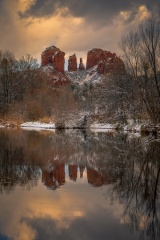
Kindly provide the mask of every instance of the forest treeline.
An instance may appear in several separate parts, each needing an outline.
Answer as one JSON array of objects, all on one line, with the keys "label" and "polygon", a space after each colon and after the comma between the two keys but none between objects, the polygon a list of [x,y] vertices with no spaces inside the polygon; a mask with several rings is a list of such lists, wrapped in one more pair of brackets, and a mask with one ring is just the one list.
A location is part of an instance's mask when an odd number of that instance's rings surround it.
[{"label": "forest treeline", "polygon": [[50,110],[49,107],[43,105],[44,103],[44,99],[53,97],[49,93],[50,89],[46,86],[46,77],[43,72],[39,67],[36,59],[34,59],[31,55],[27,54],[18,60],[15,57],[13,53],[8,50],[0,51],[0,112],[1,116],[11,116],[14,118],[19,118],[23,117],[27,119],[33,119],[39,117],[44,114],[48,114]]},{"label": "forest treeline", "polygon": [[[16,121],[33,120],[46,119],[50,120],[51,117],[55,116],[60,117],[59,111],[64,113],[64,109],[61,108],[59,101],[60,99],[66,103],[65,96],[70,96],[66,99],[71,99],[72,95],[69,88],[65,87],[62,89],[54,89],[48,84],[49,78],[48,74],[44,72],[42,68],[40,68],[38,62],[31,55],[27,54],[21,58],[17,60],[12,52],[8,50],[0,51],[0,118]],[[65,113],[67,109],[65,105]]]},{"label": "forest treeline", "polygon": [[8,50],[4,51],[0,51],[0,117],[7,118],[27,120],[37,120],[45,117],[64,122],[77,116],[87,112],[87,116],[92,116],[92,121],[99,120],[112,123],[115,122],[126,123],[130,119],[137,121],[147,120],[155,124],[160,123],[160,14],[154,13],[146,20],[139,24],[138,28],[124,36],[121,40],[120,46],[123,54],[122,57],[125,64],[126,71],[116,73],[116,71],[106,75],[100,75],[100,80],[95,83],[91,82],[80,84],[72,80],[70,86],[57,89],[53,88],[47,84],[49,76],[39,67],[37,60],[28,54],[17,60],[12,52]]}]

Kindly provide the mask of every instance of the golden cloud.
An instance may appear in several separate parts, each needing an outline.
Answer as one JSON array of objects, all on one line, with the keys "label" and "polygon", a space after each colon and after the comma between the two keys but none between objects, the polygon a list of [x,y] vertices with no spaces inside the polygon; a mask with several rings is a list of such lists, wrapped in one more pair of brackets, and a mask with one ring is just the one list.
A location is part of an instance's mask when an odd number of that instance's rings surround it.
[{"label": "golden cloud", "polygon": [[53,45],[57,46],[66,53],[66,58],[76,52],[78,58],[81,57],[86,61],[87,51],[96,47],[105,49],[119,54],[118,42],[119,42],[124,32],[126,32],[130,29],[134,29],[141,20],[149,16],[149,12],[146,6],[142,5],[138,7],[136,17],[130,22],[126,22],[130,17],[133,11],[122,11],[108,24],[100,26],[101,25],[92,25],[92,22],[87,22],[84,18],[72,16],[66,7],[57,10],[56,14],[47,18],[27,18],[21,19],[18,15],[18,11],[23,12],[36,2],[34,0],[26,0],[12,1],[6,0],[5,10],[9,17],[9,21],[1,21],[0,26],[1,36],[3,33],[3,38],[0,38],[0,45],[2,49],[8,49],[14,52],[17,58],[29,53],[40,61],[42,51],[47,47]]}]

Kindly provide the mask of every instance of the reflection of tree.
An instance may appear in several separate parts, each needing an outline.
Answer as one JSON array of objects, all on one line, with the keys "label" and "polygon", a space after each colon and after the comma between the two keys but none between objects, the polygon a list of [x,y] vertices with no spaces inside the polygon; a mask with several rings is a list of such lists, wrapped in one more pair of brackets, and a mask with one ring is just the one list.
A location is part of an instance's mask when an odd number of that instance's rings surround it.
[{"label": "reflection of tree", "polygon": [[[65,169],[64,162],[68,167],[68,172],[71,180],[76,180],[78,176],[82,178],[84,169],[86,169],[88,182],[94,186],[110,185],[110,195],[113,201],[118,199],[125,206],[125,210],[121,220],[124,223],[129,225],[132,230],[137,230],[141,232],[142,239],[145,239],[145,235],[149,235],[150,239],[156,239],[160,231],[160,214],[159,187],[160,165],[159,157],[160,155],[160,142],[150,142],[146,139],[132,138],[125,134],[106,133],[98,134],[87,134],[85,140],[83,136],[80,132],[66,132],[54,134],[47,132],[39,133],[34,131],[10,130],[0,130],[0,190],[2,193],[11,191],[17,186],[23,186],[30,188],[36,184],[40,167],[42,170],[42,179],[47,186],[58,187],[65,183]],[[53,163],[53,168],[47,169],[48,163]],[[79,174],[76,173],[79,168]]]},{"label": "reflection of tree", "polygon": [[23,152],[19,151],[17,153],[16,149],[10,149],[12,148],[8,149],[4,149],[3,156],[0,162],[0,193],[6,192],[6,193],[11,191],[14,190],[15,186],[22,186],[27,188],[25,189],[29,189],[36,185],[40,172],[38,167],[30,164],[25,163],[23,157],[23,153],[22,155],[22,159],[18,159],[21,161],[17,161],[15,154],[20,154]]},{"label": "reflection of tree", "polygon": [[16,142],[13,144],[8,134],[2,134],[3,138],[0,138],[0,193],[8,193],[13,190],[14,190],[16,186],[19,186],[24,187],[29,190],[30,189],[34,186],[37,185],[37,181],[39,177],[40,173],[40,169],[36,163],[35,164],[27,159],[26,158],[24,152],[25,154],[24,148]]},{"label": "reflection of tree", "polygon": [[141,233],[141,239],[145,239],[146,235],[153,239],[158,239],[160,232],[160,212],[159,205],[160,207],[159,194],[160,165],[159,157],[160,155],[160,144],[157,142],[151,142],[147,148],[146,146],[146,152],[142,151],[142,145],[138,147],[137,152],[135,148],[132,149],[132,158],[131,156],[124,159],[126,162],[126,166],[123,174],[119,178],[117,182],[113,185],[112,192],[112,196],[118,199],[126,205],[124,213],[122,217],[122,222],[129,225],[132,230],[139,230]]}]

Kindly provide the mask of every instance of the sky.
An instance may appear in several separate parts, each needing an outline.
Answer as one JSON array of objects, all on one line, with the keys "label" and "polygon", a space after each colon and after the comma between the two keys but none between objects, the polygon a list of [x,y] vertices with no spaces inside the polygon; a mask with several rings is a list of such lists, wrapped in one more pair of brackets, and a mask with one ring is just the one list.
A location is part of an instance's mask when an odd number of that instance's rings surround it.
[{"label": "sky", "polygon": [[0,0],[0,50],[8,49],[14,53],[17,58],[29,53],[40,62],[41,54],[45,49],[45,48],[53,45],[59,48],[66,53],[66,59],[75,52],[78,58],[81,57],[86,61],[87,52],[93,48],[102,48],[102,49],[117,53],[117,55],[121,55],[119,44],[123,35],[130,31],[135,29],[139,23],[149,16],[151,11],[160,7],[160,0],[136,0],[132,1],[128,0]]}]

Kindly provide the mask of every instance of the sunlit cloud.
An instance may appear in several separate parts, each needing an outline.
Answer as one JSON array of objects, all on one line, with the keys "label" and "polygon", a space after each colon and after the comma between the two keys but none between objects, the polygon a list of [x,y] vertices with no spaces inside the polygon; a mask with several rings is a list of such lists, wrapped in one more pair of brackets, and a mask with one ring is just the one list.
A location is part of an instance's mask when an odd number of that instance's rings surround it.
[{"label": "sunlit cloud", "polygon": [[[82,13],[82,9],[76,9],[77,6],[72,3],[72,1],[59,1],[56,6],[52,1],[46,0],[44,6],[44,1],[38,0],[12,0],[14,1],[6,0],[1,3],[0,32],[3,37],[0,40],[1,49],[8,49],[14,52],[17,58],[29,53],[40,61],[42,52],[47,47],[53,45],[58,47],[66,53],[66,59],[75,52],[78,58],[82,57],[85,64],[86,60],[87,52],[93,48],[101,48],[112,52],[116,52],[119,56],[121,53],[118,44],[123,34],[131,30],[135,29],[139,22],[150,15],[150,11],[145,4],[133,4],[135,5],[128,4],[128,9],[118,3],[115,10],[109,20],[105,19],[105,15],[109,16],[107,12],[112,6],[110,2],[103,17],[98,11],[96,13],[94,5],[83,14]],[[90,0],[84,0],[82,6],[84,9],[85,4],[88,4]],[[102,9],[102,6],[99,5],[94,1],[98,9]],[[21,12],[21,15],[26,14],[25,17],[20,17],[19,12]],[[106,2],[101,0],[105,8],[106,6]],[[55,11],[49,11],[49,5],[51,10]],[[43,16],[43,7],[45,11]]]},{"label": "sunlit cloud", "polygon": [[19,234],[18,232],[16,239],[19,240],[23,240],[21,239],[26,240],[32,240],[36,239],[36,231],[25,223],[24,221],[23,224],[22,222],[18,229],[19,230]]},{"label": "sunlit cloud", "polygon": [[150,17],[150,12],[145,5],[143,5],[139,7],[138,16],[138,17],[141,21],[149,17]]}]

